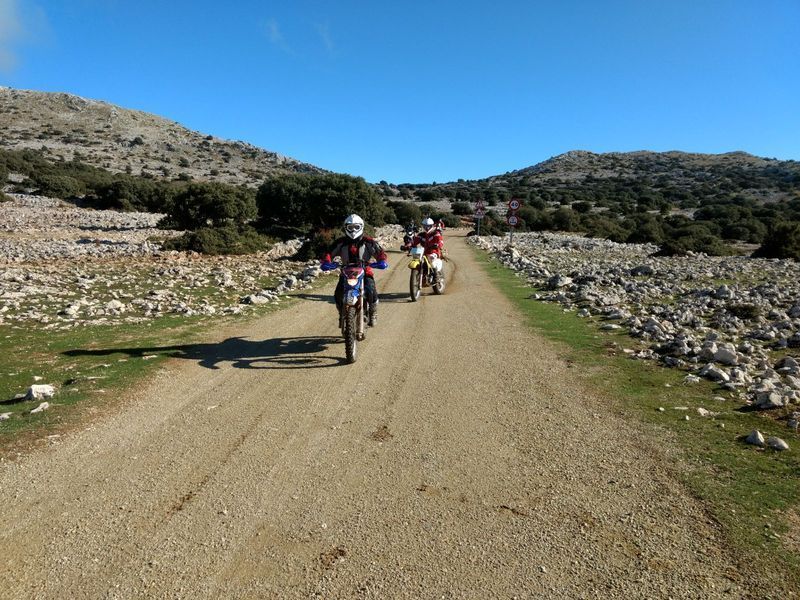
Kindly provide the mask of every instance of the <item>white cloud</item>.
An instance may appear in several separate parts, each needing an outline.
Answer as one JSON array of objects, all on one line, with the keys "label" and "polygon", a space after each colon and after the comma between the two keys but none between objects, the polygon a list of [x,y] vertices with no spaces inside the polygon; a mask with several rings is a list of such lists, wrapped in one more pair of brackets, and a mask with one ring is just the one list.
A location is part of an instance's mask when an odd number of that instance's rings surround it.
[{"label": "white cloud", "polygon": [[289,52],[291,51],[285,39],[278,23],[276,19],[272,18],[266,22],[264,27],[267,38],[272,44],[284,51]]},{"label": "white cloud", "polygon": [[24,30],[18,8],[17,0],[0,0],[0,71],[5,72],[11,71],[17,65],[17,58],[14,48],[15,43],[23,36]]},{"label": "white cloud", "polygon": [[315,24],[316,31],[320,37],[322,42],[328,53],[333,53],[335,50],[335,45],[332,38],[329,25],[327,23]]}]

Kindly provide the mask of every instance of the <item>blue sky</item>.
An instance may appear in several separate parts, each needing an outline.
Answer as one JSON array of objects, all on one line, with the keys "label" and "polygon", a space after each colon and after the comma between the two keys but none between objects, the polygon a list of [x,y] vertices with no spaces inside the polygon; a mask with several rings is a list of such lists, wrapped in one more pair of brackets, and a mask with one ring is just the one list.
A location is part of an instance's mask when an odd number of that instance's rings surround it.
[{"label": "blue sky", "polygon": [[44,91],[64,91],[162,115],[204,133],[246,141],[331,170],[398,183],[480,178],[525,167],[574,148],[594,151],[679,150],[716,153],[737,150],[784,159],[800,159],[800,0],[528,0],[462,1],[295,0],[281,2],[186,0],[0,0],[0,84]]}]

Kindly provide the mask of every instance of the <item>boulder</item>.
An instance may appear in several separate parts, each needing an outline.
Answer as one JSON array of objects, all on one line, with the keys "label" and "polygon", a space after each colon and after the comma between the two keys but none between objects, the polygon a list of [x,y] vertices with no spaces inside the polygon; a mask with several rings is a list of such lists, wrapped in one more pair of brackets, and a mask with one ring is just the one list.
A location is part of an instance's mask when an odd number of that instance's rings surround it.
[{"label": "boulder", "polygon": [[745,438],[745,442],[749,444],[758,446],[763,447],[765,444],[765,440],[763,435],[760,431],[756,430],[752,430],[749,435]]},{"label": "boulder", "polygon": [[252,294],[245,297],[240,300],[241,303],[244,304],[258,305],[267,303],[270,301],[269,298],[260,295]]},{"label": "boulder", "polygon": [[554,290],[560,288],[565,287],[573,283],[572,278],[565,276],[559,275],[555,275],[549,279],[547,283],[548,289]]},{"label": "boulder", "polygon": [[766,439],[766,445],[778,451],[786,451],[790,449],[788,445],[783,439],[776,437],[772,436]]},{"label": "boulder", "polygon": [[36,384],[31,386],[30,386],[25,397],[26,400],[42,400],[46,398],[52,398],[55,394],[55,390],[52,385],[44,384]]},{"label": "boulder", "polygon": [[716,348],[718,349],[713,353],[713,359],[714,361],[722,364],[734,366],[739,364],[739,360],[736,349],[732,344],[724,344]]},{"label": "boulder", "polygon": [[114,313],[120,313],[125,311],[125,305],[121,301],[114,299],[105,304],[105,309]]},{"label": "boulder", "polygon": [[722,382],[726,383],[730,381],[730,375],[724,370],[712,363],[709,363],[703,367],[698,374],[699,376],[704,377],[713,381]]},{"label": "boulder", "polygon": [[758,392],[756,395],[755,403],[758,408],[764,410],[768,410],[784,406],[784,400],[782,395],[775,391],[766,391],[764,392]]},{"label": "boulder", "polygon": [[648,265],[640,265],[630,270],[630,274],[633,276],[651,276],[655,274],[655,271],[652,266]]}]

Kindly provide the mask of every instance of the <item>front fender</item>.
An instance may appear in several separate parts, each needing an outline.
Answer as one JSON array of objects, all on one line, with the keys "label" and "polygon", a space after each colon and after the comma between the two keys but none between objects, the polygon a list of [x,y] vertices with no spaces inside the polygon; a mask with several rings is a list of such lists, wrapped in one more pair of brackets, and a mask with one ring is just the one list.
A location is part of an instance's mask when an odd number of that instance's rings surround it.
[{"label": "front fender", "polygon": [[414,269],[418,269],[420,265],[420,261],[418,260],[413,260],[408,263],[408,268],[413,270]]}]

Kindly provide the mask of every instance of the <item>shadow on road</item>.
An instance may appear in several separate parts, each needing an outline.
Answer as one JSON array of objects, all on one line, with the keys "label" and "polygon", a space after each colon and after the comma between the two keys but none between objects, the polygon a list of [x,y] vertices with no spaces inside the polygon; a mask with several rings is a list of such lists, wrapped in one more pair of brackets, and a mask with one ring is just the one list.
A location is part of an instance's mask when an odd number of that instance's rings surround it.
[{"label": "shadow on road", "polygon": [[232,337],[218,343],[206,343],[153,347],[93,349],[75,349],[62,352],[68,356],[108,356],[119,354],[134,358],[142,358],[154,355],[162,355],[178,358],[197,361],[199,365],[211,369],[220,369],[220,363],[230,362],[233,368],[252,369],[305,369],[331,367],[346,364],[343,350],[341,357],[320,355],[332,344],[341,343],[341,337],[311,337],[277,338],[259,341],[251,340],[240,337]]}]

